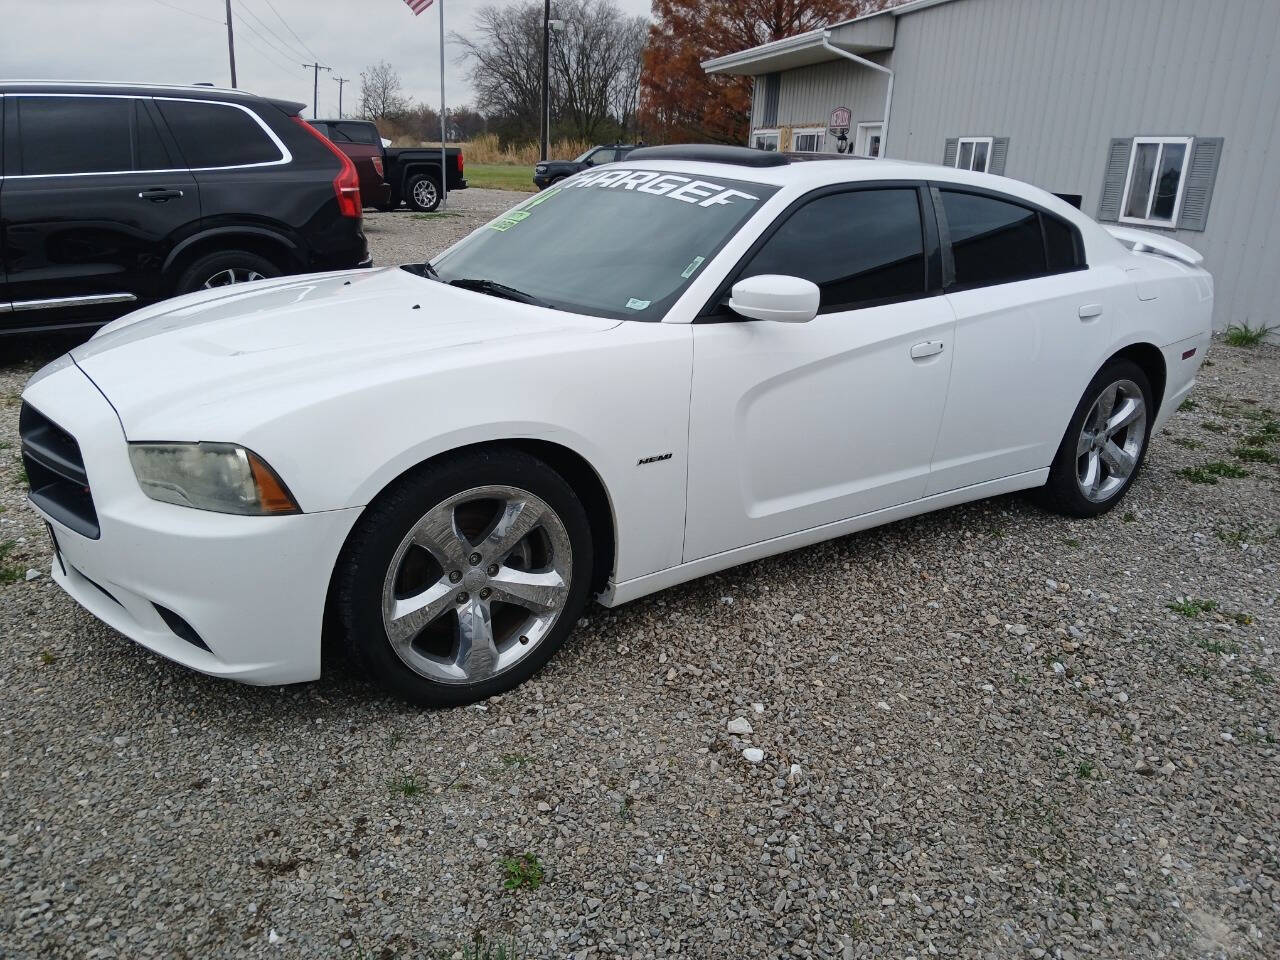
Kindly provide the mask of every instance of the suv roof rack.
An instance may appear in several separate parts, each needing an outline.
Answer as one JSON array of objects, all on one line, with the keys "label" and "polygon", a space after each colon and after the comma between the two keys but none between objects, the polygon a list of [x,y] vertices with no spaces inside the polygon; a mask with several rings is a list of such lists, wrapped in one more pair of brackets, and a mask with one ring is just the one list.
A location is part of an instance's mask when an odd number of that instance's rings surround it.
[{"label": "suv roof rack", "polygon": [[785,155],[777,152],[760,150],[748,147],[717,144],[674,144],[638,148],[627,156],[628,162],[635,160],[688,160],[762,168],[787,165],[790,161]]}]

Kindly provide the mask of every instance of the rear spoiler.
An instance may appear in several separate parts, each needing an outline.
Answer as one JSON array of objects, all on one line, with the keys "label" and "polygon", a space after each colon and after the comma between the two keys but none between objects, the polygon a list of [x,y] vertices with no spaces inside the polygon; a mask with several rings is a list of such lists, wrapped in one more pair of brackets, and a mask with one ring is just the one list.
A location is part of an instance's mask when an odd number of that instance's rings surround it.
[{"label": "rear spoiler", "polygon": [[1151,232],[1118,226],[1104,226],[1108,233],[1134,252],[1151,252],[1175,259],[1191,266],[1199,266],[1205,259],[1200,253],[1183,243]]},{"label": "rear spoiler", "polygon": [[300,115],[307,105],[303,103],[273,98],[263,98],[280,110],[287,116],[291,116]]}]

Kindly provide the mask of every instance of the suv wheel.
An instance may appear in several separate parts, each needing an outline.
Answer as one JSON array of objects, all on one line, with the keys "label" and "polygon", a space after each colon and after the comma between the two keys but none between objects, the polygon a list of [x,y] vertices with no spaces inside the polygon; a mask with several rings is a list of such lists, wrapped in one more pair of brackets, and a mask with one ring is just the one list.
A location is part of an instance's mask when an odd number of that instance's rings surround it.
[{"label": "suv wheel", "polygon": [[412,178],[408,185],[408,203],[411,208],[420,212],[433,212],[440,204],[440,190],[433,177],[427,174],[419,174]]},{"label": "suv wheel", "polygon": [[593,550],[586,511],[565,480],[543,462],[516,450],[483,450],[455,457],[406,476],[375,501],[350,536],[334,573],[335,607],[348,645],[382,686],[417,705],[438,707],[468,704],[508,690],[532,676],[555,654],[573,628],[588,598]]},{"label": "suv wheel", "polygon": [[190,293],[200,290],[281,276],[281,270],[269,260],[256,254],[245,251],[222,251],[199,258],[183,272],[176,286],[176,294]]}]

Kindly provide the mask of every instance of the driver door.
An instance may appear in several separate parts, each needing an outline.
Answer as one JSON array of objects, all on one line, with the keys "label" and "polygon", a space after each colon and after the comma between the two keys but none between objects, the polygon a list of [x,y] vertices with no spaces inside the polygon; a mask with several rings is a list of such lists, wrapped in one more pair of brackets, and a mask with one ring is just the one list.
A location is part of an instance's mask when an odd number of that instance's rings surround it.
[{"label": "driver door", "polygon": [[695,323],[685,562],[916,500],[923,497],[945,403],[952,360],[955,317],[941,290],[936,231],[927,195],[917,184],[899,183],[821,191],[804,199],[747,256],[746,265],[729,279],[765,274],[797,275],[817,283],[821,292],[819,313],[810,323],[755,322],[724,311]]}]

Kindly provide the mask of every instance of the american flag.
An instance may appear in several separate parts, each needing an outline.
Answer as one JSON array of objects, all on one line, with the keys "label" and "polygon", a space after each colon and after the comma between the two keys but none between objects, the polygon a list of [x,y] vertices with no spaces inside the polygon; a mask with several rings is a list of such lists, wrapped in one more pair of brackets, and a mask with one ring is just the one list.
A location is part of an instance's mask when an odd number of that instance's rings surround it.
[{"label": "american flag", "polygon": [[430,6],[433,0],[405,0],[406,5],[411,9],[415,16],[420,14]]}]

